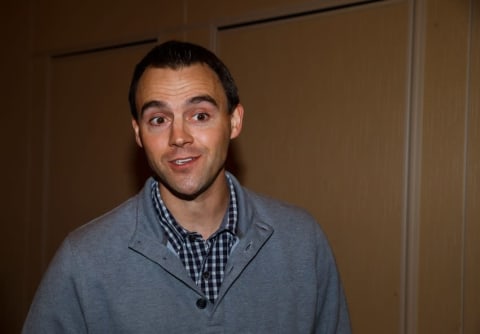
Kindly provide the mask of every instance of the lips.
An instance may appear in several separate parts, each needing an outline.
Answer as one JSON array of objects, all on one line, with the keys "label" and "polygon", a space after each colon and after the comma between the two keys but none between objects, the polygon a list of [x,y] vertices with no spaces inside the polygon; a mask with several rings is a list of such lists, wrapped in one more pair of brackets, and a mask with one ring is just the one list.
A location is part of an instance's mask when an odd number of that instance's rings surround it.
[{"label": "lips", "polygon": [[170,160],[170,163],[176,166],[182,166],[187,165],[192,162],[198,159],[198,157],[181,157],[183,158],[178,158]]},{"label": "lips", "polygon": [[179,165],[183,165],[189,162],[194,160],[194,158],[185,158],[183,159],[178,159],[173,161],[174,164]]}]

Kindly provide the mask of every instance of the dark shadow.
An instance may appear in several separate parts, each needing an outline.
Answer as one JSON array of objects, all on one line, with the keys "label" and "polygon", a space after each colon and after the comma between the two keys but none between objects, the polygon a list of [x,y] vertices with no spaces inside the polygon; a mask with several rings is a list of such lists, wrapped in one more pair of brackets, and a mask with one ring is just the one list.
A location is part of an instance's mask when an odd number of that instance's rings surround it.
[{"label": "dark shadow", "polygon": [[143,150],[133,141],[131,147],[131,168],[130,168],[132,172],[135,176],[135,185],[136,189],[140,190],[144,186],[145,182],[149,177],[153,175],[153,174],[149,166]]},{"label": "dark shadow", "polygon": [[235,140],[230,143],[226,164],[226,170],[230,172],[239,180],[241,184],[243,184],[245,172],[246,172],[246,168],[242,161],[240,154],[240,151],[237,146]]}]

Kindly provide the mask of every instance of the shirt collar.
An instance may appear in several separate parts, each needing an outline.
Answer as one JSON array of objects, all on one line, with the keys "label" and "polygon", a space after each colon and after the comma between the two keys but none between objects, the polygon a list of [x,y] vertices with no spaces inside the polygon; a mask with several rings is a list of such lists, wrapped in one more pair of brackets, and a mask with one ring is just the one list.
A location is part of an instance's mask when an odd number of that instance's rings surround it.
[{"label": "shirt collar", "polygon": [[[175,219],[166,206],[161,197],[158,185],[158,181],[155,180],[151,185],[151,194],[155,209],[161,225],[165,231],[169,242],[177,249],[180,249],[185,242],[187,237],[192,234],[177,223]],[[227,232],[235,236],[237,232],[238,210],[237,198],[234,186],[230,176],[226,172],[227,185],[228,183],[230,197],[228,209],[220,227],[210,238],[214,237],[220,233]]]}]

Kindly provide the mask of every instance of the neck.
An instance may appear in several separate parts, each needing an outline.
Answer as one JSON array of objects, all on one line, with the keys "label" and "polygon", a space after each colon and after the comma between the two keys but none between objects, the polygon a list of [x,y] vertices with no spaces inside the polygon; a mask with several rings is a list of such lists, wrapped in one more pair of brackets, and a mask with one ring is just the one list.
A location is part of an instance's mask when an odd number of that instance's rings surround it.
[{"label": "neck", "polygon": [[208,190],[191,200],[182,199],[174,195],[159,183],[160,191],[163,201],[179,225],[191,232],[197,232],[206,240],[217,231],[221,224],[224,216],[229,204],[229,191],[227,182],[224,174],[220,174]]}]

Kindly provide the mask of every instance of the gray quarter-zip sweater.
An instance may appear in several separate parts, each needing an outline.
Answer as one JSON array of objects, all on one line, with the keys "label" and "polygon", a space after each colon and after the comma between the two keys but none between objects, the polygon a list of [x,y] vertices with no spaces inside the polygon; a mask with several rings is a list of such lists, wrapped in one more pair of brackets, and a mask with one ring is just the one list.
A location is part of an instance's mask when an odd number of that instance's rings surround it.
[{"label": "gray quarter-zip sweater", "polygon": [[23,328],[23,333],[99,333],[270,333],[350,333],[349,317],[344,294],[331,250],[325,237],[316,221],[302,209],[255,194],[242,187],[232,175],[239,205],[238,240],[226,265],[225,276],[215,303],[210,303],[189,276],[180,260],[169,247],[155,212],[150,192],[150,178],[141,192],[115,209],[72,232],[65,240],[52,261],[38,289]]}]

